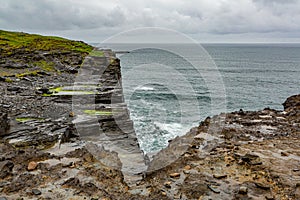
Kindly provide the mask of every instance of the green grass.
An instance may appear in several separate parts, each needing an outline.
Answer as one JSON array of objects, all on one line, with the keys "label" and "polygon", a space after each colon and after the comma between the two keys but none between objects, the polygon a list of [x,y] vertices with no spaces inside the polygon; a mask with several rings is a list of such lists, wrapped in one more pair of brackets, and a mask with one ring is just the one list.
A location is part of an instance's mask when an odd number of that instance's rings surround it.
[{"label": "green grass", "polygon": [[95,93],[94,91],[90,91],[76,90],[67,90],[62,87],[58,87],[56,88],[51,88],[50,91],[54,93],[65,92],[72,92],[76,93],[74,92],[79,92],[85,94],[95,94]]},{"label": "green grass", "polygon": [[55,88],[50,88],[50,91],[56,93],[63,91],[63,87],[59,87]]},{"label": "green grass", "polygon": [[101,51],[94,50],[90,52],[89,55],[89,56],[98,57],[104,57],[104,53],[105,52]]},{"label": "green grass", "polygon": [[[21,69],[8,69],[0,68],[0,76],[6,77],[11,76],[15,76],[19,78],[26,76],[34,76],[38,75],[36,71],[41,71],[60,74],[60,73],[55,67],[56,62],[50,59],[46,59],[38,60],[34,59],[34,55],[38,53],[46,53],[54,55],[51,58],[61,53],[75,53],[84,58],[95,48],[81,41],[74,41],[66,39],[60,37],[50,36],[45,36],[34,34],[30,34],[19,32],[12,32],[8,31],[0,30],[0,57],[4,60],[10,60],[16,63],[27,64],[29,66]],[[62,56],[57,58],[62,61],[67,57]]]},{"label": "green grass", "polygon": [[57,88],[52,88],[48,89],[53,93],[51,94],[43,94],[41,95],[45,97],[58,96],[63,94],[61,93],[66,93],[63,95],[74,95],[75,92],[77,96],[78,95],[88,95],[97,94],[93,91],[77,90],[67,90],[63,88],[65,87],[55,87]]},{"label": "green grass", "polygon": [[15,77],[20,78],[28,76],[37,76],[40,74],[37,74],[41,71],[37,70],[33,70],[35,71],[28,71],[23,73],[17,74],[15,74]]},{"label": "green grass", "polygon": [[14,49],[23,49],[27,51],[72,51],[87,54],[93,50],[93,47],[83,42],[79,41],[74,41],[66,39],[60,37],[48,36],[43,36],[35,34],[30,34],[18,32],[13,32],[0,30],[0,48],[7,54],[12,54]]},{"label": "green grass", "polygon": [[84,113],[89,115],[104,116],[108,116],[114,114],[110,111],[106,111],[92,110],[84,110]]},{"label": "green grass", "polygon": [[18,118],[14,119],[18,122],[23,123],[30,121],[40,121],[44,119],[36,118],[27,118],[23,117],[25,118]]},{"label": "green grass", "polygon": [[56,65],[52,62],[48,62],[44,60],[42,60],[40,61],[34,62],[33,61],[32,66],[37,67],[44,71],[50,72],[54,72],[56,71],[55,66]]},{"label": "green grass", "polygon": [[5,82],[8,83],[12,83],[13,81],[13,80],[9,78],[5,78]]}]

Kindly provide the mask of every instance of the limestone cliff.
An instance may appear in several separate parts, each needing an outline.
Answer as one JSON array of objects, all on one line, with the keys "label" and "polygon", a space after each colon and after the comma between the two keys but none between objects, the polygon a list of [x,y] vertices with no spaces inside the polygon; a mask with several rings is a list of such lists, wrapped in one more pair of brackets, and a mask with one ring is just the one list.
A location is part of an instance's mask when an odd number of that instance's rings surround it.
[{"label": "limestone cliff", "polygon": [[120,63],[111,50],[97,49],[93,52],[91,47],[81,42],[70,41],[59,38],[52,38],[20,33],[0,32],[1,53],[0,108],[0,199],[159,199],[296,199],[300,199],[300,150],[300,95],[289,97],[284,104],[284,110],[265,109],[260,111],[240,111],[209,117],[198,126],[191,129],[186,135],[172,139],[167,147],[151,158],[146,169],[142,153],[139,148],[128,110],[123,97]]}]

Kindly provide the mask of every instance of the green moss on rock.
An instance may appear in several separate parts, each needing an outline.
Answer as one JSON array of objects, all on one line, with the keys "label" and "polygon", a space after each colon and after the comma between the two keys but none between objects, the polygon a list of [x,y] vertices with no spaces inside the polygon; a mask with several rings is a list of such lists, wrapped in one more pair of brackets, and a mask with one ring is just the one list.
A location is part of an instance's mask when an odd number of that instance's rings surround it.
[{"label": "green moss on rock", "polygon": [[96,92],[88,90],[74,90],[66,89],[63,87],[58,87],[54,88],[50,88],[49,91],[53,93],[51,94],[44,94],[41,96],[47,97],[63,95],[91,95],[96,94]]},{"label": "green moss on rock", "polygon": [[17,74],[16,73],[15,77],[20,78],[28,76],[38,76],[40,71],[39,70],[35,70],[33,71],[28,71],[23,73]]},{"label": "green moss on rock", "polygon": [[18,122],[23,123],[30,121],[40,121],[44,119],[39,118],[33,118],[27,117],[29,118],[23,117],[25,118],[18,118],[14,119]]},{"label": "green moss on rock", "polygon": [[103,116],[112,115],[113,114],[112,111],[107,111],[93,110],[84,110],[84,113],[90,115]]},{"label": "green moss on rock", "polygon": [[56,71],[55,66],[53,62],[48,62],[44,60],[40,60],[42,61],[38,61],[31,64],[35,67],[37,67],[44,71],[51,72],[52,72]]},{"label": "green moss on rock", "polygon": [[9,78],[5,78],[5,82],[10,83],[14,82],[13,81],[13,80]]}]

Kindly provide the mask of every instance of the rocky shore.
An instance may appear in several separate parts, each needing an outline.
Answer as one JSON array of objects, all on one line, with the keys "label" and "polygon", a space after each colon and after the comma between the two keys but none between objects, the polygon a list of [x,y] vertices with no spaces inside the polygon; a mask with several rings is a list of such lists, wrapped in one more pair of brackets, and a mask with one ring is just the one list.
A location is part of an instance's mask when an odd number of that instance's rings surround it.
[{"label": "rocky shore", "polygon": [[[0,80],[0,200],[20,199],[107,199],[156,199],[267,199],[271,200],[292,199],[300,199],[300,95],[289,97],[283,104],[284,110],[265,109],[260,111],[240,111],[222,114],[208,118],[181,137],[174,138],[165,149],[153,156],[143,154],[140,150],[127,107],[123,98],[120,63],[111,50],[95,49],[81,42],[61,41],[64,45],[57,49],[56,39],[38,36],[32,41],[34,46],[38,41],[48,48],[33,49],[28,46],[14,44],[10,42],[13,33],[5,32],[0,34],[1,47]],[[16,37],[33,37],[21,34]]]}]

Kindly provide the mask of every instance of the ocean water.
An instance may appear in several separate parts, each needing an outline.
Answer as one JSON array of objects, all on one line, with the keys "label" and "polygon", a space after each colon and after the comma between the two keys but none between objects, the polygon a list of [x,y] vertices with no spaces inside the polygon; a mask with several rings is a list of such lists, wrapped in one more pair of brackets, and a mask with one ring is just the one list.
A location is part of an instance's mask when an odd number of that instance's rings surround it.
[{"label": "ocean water", "polygon": [[241,109],[246,110],[256,110],[268,107],[283,110],[282,104],[287,97],[300,93],[300,44],[204,44],[202,49],[194,45],[184,44],[172,44],[170,49],[180,49],[186,53],[178,55],[176,51],[168,51],[159,44],[156,48],[152,46],[150,48],[146,45],[120,44],[109,44],[108,47],[117,51],[134,50],[129,53],[123,53],[117,54],[121,61],[122,77],[125,99],[129,107],[141,148],[146,152],[152,152],[165,148],[171,138],[185,134],[191,128],[197,125],[208,116]]}]

